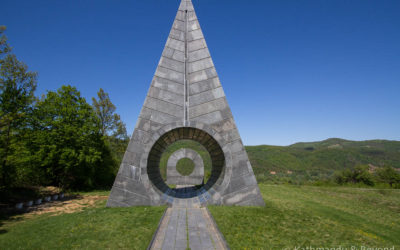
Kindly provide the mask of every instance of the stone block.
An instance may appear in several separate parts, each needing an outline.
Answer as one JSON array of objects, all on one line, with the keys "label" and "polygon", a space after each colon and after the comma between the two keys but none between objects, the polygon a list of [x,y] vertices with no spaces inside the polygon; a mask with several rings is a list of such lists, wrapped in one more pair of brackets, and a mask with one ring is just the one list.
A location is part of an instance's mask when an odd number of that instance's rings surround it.
[{"label": "stone block", "polygon": [[114,186],[124,190],[130,190],[135,193],[144,196],[146,196],[147,191],[142,184],[138,181],[139,179],[140,178],[133,179],[129,178],[124,175],[117,175],[116,180],[115,178]]},{"label": "stone block", "polygon": [[190,62],[197,61],[202,59],[209,58],[210,56],[210,54],[207,48],[203,48],[198,50],[197,50],[190,52],[189,51],[188,58],[188,62]]},{"label": "stone block", "polygon": [[197,40],[191,41],[187,43],[188,47],[188,51],[191,52],[201,49],[205,48],[207,47],[206,43],[204,39],[199,39]]},{"label": "stone block", "polygon": [[216,88],[221,87],[221,85],[218,77],[216,77],[202,81],[197,82],[189,84],[189,92],[190,96],[201,93],[202,92]]},{"label": "stone block", "polygon": [[144,149],[142,145],[143,144],[137,141],[131,140],[130,141],[128,145],[127,150],[127,151],[132,152],[134,152],[138,154],[144,153]]},{"label": "stone block", "polygon": [[198,40],[199,39],[203,39],[204,37],[202,32],[201,29],[196,29],[198,30],[194,30],[187,33],[187,37],[188,41]]},{"label": "stone block", "polygon": [[164,68],[170,69],[174,71],[181,72],[179,73],[184,73],[184,63],[171,59],[170,59],[166,57],[161,57],[160,61],[159,66],[161,66]]},{"label": "stone block", "polygon": [[260,204],[259,206],[263,206],[265,205],[263,201],[262,200],[259,190],[257,186],[253,186],[251,187],[247,187],[237,191],[238,192],[223,195],[222,198],[222,203],[226,205],[236,205],[242,203],[246,204],[245,202],[250,200],[257,199],[261,201],[262,201],[262,205]]},{"label": "stone block", "polygon": [[149,143],[150,137],[151,139],[151,134],[143,130],[138,129],[136,130],[135,130],[131,137],[131,140],[136,142],[145,144]]},{"label": "stone block", "polygon": [[188,24],[188,31],[192,31],[195,30],[200,29],[200,26],[198,20],[192,20],[194,21],[189,21]]},{"label": "stone block", "polygon": [[191,95],[189,99],[189,102],[190,106],[195,106],[201,104],[217,99],[224,97],[225,97],[224,91],[223,91],[222,87],[218,87],[218,88],[213,89],[199,93],[200,94]]},{"label": "stone block", "polygon": [[163,57],[175,60],[176,61],[180,61],[178,62],[184,63],[185,58],[184,57],[184,52],[167,47],[166,46],[162,54]]},{"label": "stone block", "polygon": [[185,28],[184,21],[179,20],[175,20],[173,24],[173,29],[179,30],[185,32]]},{"label": "stone block", "polygon": [[207,113],[207,114],[195,117],[191,117],[190,119],[198,122],[207,124],[209,123],[211,124],[223,120],[222,116],[220,111],[213,111],[215,112]]},{"label": "stone block", "polygon": [[155,76],[153,79],[152,86],[156,87],[160,89],[166,90],[180,95],[183,95],[184,91],[184,85],[181,83],[176,82],[168,80],[169,79],[162,78]]},{"label": "stone block", "polygon": [[157,123],[164,124],[166,124],[178,121],[182,119],[182,117],[178,117],[154,110],[144,107],[141,112],[140,114],[140,118],[141,118],[153,121]]},{"label": "stone block", "polygon": [[131,192],[128,191],[115,186],[113,186],[113,188],[110,194],[111,199],[116,202],[125,204],[128,206],[139,206],[137,205],[147,206],[152,205],[151,201],[148,197],[144,196]]},{"label": "stone block", "polygon": [[188,70],[189,74],[195,72],[202,70],[212,68],[210,67],[214,67],[214,65],[211,58],[209,56],[208,58],[202,59],[197,61],[191,62],[188,63]]},{"label": "stone block", "polygon": [[185,12],[183,11],[178,11],[176,15],[175,20],[178,20],[184,22],[185,20]]},{"label": "stone block", "polygon": [[178,105],[183,107],[184,105],[184,96],[181,94],[177,94],[177,93],[162,89],[154,87],[149,89],[148,96],[154,98]]},{"label": "stone block", "polygon": [[193,118],[206,114],[216,111],[219,111],[224,109],[228,106],[227,105],[225,98],[219,98],[199,105],[193,106],[192,105],[189,111],[189,117],[192,118]]},{"label": "stone block", "polygon": [[244,175],[235,178],[231,177],[231,180],[228,187],[225,191],[226,194],[232,193],[240,190],[246,187],[257,186],[257,183],[255,177],[252,175]]},{"label": "stone block", "polygon": [[[143,155],[140,153],[126,151],[123,158],[122,163],[123,163],[136,166],[140,166],[140,157]],[[121,165],[120,169],[123,169]]]},{"label": "stone block", "polygon": [[185,32],[177,29],[171,29],[171,31],[169,37],[177,40],[184,41],[185,39]]},{"label": "stone block", "polygon": [[144,107],[150,108],[150,109],[159,111],[176,117],[181,117],[183,113],[183,108],[182,106],[167,102],[166,101],[150,97],[147,97],[145,103],[144,102]]},{"label": "stone block", "polygon": [[172,58],[173,54],[175,50],[171,48],[167,47],[165,47],[163,51],[162,56],[170,58]]},{"label": "stone block", "polygon": [[140,130],[144,131],[149,132],[152,134],[154,131],[158,131],[163,125],[159,123],[155,122],[151,120],[145,119],[139,117],[137,123],[135,127],[135,130]]},{"label": "stone block", "polygon": [[167,47],[184,52],[185,50],[185,43],[182,41],[171,38],[168,38],[167,43]]},{"label": "stone block", "polygon": [[172,58],[173,59],[179,61],[184,62],[185,58],[183,57],[185,56],[184,52],[183,52],[176,50],[175,50],[173,55]]},{"label": "stone block", "polygon": [[189,74],[189,75],[188,79],[190,84],[191,84],[209,79],[216,77],[217,77],[217,73],[215,70],[215,68],[211,68],[207,69],[199,71]]},{"label": "stone block", "polygon": [[155,76],[156,76],[167,79],[168,80],[183,84],[184,80],[184,74],[179,72],[175,71],[162,67],[159,66],[156,71]]}]

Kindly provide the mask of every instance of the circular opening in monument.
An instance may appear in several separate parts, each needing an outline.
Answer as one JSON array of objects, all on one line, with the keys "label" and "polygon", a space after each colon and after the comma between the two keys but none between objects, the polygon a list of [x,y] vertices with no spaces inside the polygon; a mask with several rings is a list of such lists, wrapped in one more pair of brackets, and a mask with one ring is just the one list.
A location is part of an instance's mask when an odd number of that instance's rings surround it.
[{"label": "circular opening in monument", "polygon": [[209,179],[211,175],[212,165],[212,161],[209,153],[205,147],[197,141],[184,139],[185,140],[179,140],[167,146],[163,153],[162,153],[159,166],[162,178],[165,183],[171,188],[176,188],[176,185],[179,185],[178,181],[173,183],[169,182],[168,183],[167,164],[168,162],[173,155],[178,152],[182,149],[189,149],[194,151],[200,156],[203,163],[203,172],[202,179],[200,183],[206,183]]},{"label": "circular opening in monument", "polygon": [[183,176],[189,176],[193,172],[195,165],[193,161],[191,159],[187,158],[182,158],[177,162],[176,167],[177,172]]},{"label": "circular opening in monument", "polygon": [[[204,131],[196,128],[188,127],[181,127],[172,130],[162,135],[153,145],[148,156],[147,163],[147,171],[149,179],[154,186],[161,192],[170,196],[181,198],[190,198],[199,195],[198,190],[207,190],[220,181],[222,182],[225,164],[225,158],[223,150],[215,139],[211,135]],[[181,148],[186,148],[189,143],[197,145],[194,150],[202,157],[204,164],[204,180],[202,184],[194,186],[190,188],[179,188],[174,185],[168,186],[166,183],[166,163],[170,155]],[[209,160],[206,159],[208,155]]]}]

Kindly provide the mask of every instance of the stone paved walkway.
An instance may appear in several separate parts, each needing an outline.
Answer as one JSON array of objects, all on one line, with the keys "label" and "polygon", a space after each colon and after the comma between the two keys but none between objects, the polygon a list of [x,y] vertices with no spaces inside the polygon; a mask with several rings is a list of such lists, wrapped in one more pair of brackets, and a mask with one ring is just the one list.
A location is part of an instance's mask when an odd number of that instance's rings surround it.
[{"label": "stone paved walkway", "polygon": [[194,207],[176,206],[168,208],[160,224],[160,225],[150,249],[160,249],[171,250],[169,249],[184,250],[190,248],[191,250],[228,249],[223,239],[221,234],[210,216],[209,212],[206,208]]}]

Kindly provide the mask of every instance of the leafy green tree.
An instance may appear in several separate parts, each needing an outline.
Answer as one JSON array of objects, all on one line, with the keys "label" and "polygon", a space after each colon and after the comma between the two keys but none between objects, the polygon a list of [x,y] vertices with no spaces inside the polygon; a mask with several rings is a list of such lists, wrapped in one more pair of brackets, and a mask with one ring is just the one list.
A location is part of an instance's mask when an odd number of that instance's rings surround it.
[{"label": "leafy green tree", "polygon": [[358,165],[360,166],[356,166],[353,172],[353,182],[358,183],[363,183],[369,186],[373,186],[374,184],[374,182],[372,174],[368,171],[369,167],[366,165]]},{"label": "leafy green tree", "polygon": [[119,115],[115,113],[116,109],[115,105],[111,101],[108,95],[101,87],[97,94],[98,100],[96,98],[92,98],[92,105],[100,121],[100,129],[103,136],[110,136],[121,139],[125,139],[128,138],[125,125],[121,120]]},{"label": "leafy green tree", "polygon": [[117,170],[120,162],[126,149],[129,139],[127,133],[125,124],[121,120],[120,116],[116,113],[116,109],[115,105],[111,101],[109,95],[101,87],[97,94],[97,99],[92,97],[92,106],[100,121],[100,130],[103,136],[106,138],[116,162],[115,170]]},{"label": "leafy green tree", "polygon": [[[7,37],[3,34],[6,29],[6,27],[4,26],[0,26],[0,56],[4,55],[11,51],[11,49],[7,42]],[[1,57],[0,59],[1,61]]]},{"label": "leafy green tree", "polygon": [[376,173],[378,180],[384,183],[388,183],[392,188],[393,186],[394,185],[400,185],[400,173],[398,172],[393,168],[389,166],[385,166],[385,167],[378,169]]},{"label": "leafy green tree", "polygon": [[348,179],[347,180],[348,172],[352,173],[351,172],[351,171],[347,169],[346,170],[338,171],[334,173],[333,178],[336,183],[341,185],[346,183]]},{"label": "leafy green tree", "polygon": [[17,59],[15,55],[9,53],[11,49],[7,43],[7,38],[2,34],[5,29],[4,25],[0,29],[0,119],[0,153],[1,167],[0,186],[7,187],[12,183],[14,183],[17,164],[14,160],[18,161],[21,157],[16,157],[16,153],[20,153],[24,151],[24,147],[22,137],[28,125],[28,121],[32,110],[32,104],[35,100],[34,93],[37,81],[37,73],[28,71],[27,65]]},{"label": "leafy green tree", "polygon": [[346,169],[335,173],[333,178],[335,182],[339,184],[352,183],[363,183],[366,185],[372,186],[375,184],[374,181],[372,174],[368,172],[368,166],[364,165],[357,165],[354,170]]},{"label": "leafy green tree", "polygon": [[68,86],[63,86],[56,92],[49,91],[45,97],[38,101],[37,108],[35,112],[36,123],[35,154],[36,158],[35,161],[44,169],[50,184],[56,185],[66,188],[87,188],[109,184],[114,177],[108,161],[110,158],[108,149],[105,145],[100,132],[100,122],[97,117],[92,108],[74,87]]}]

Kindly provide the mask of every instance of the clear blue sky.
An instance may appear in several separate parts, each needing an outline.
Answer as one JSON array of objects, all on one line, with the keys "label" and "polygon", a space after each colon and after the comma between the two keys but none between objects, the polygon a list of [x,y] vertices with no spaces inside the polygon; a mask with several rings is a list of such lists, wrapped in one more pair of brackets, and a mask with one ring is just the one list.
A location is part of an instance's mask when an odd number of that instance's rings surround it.
[{"label": "clear blue sky", "polygon": [[[285,145],[300,141],[313,141],[336,137],[355,140],[378,139],[400,140],[400,0],[356,0],[272,1],[258,0],[247,1],[231,0],[193,0],[208,45],[244,143],[248,145],[266,144]],[[1,0],[0,24],[8,27],[6,34],[19,59],[27,63],[30,69],[39,72],[38,95],[58,88],[63,84],[75,85],[89,101],[101,87],[108,93],[131,134],[135,124],[178,7],[180,0],[119,0],[65,1],[57,0],[39,1]]]}]

